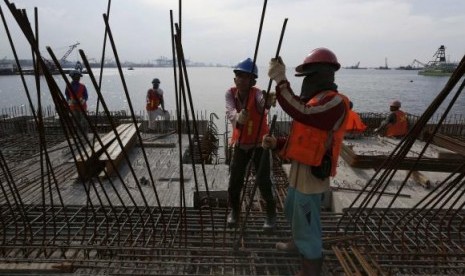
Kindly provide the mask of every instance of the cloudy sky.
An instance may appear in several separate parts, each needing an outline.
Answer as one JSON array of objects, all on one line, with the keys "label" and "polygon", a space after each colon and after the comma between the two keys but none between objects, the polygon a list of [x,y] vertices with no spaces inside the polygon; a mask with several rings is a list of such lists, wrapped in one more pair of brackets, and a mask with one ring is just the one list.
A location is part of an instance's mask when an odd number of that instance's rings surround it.
[{"label": "cloudy sky", "polygon": [[[359,62],[362,67],[375,67],[384,65],[386,57],[390,68],[410,64],[415,59],[425,62],[433,59],[433,55],[440,45],[445,45],[447,58],[454,62],[460,60],[465,53],[465,1],[461,0],[268,0],[257,57],[257,65],[266,65],[271,57],[275,55],[283,22],[288,18],[281,54],[286,64],[293,66],[298,65],[312,48],[326,46],[335,52],[343,66],[350,66]],[[264,1],[254,0],[184,0],[182,4],[182,40],[185,56],[193,61],[231,65],[247,57],[253,57],[255,51]],[[103,14],[107,12],[108,0],[9,0],[19,8],[25,9],[31,21],[34,17],[34,7],[38,7],[39,21],[39,35],[41,47],[45,54],[45,46],[50,46],[59,58],[69,45],[79,42],[78,48],[84,50],[88,58],[101,59],[104,30]],[[109,17],[110,25],[121,61],[147,62],[162,56],[171,57],[170,10],[173,11],[175,23],[179,23],[179,0],[112,0]],[[20,58],[30,59],[30,51],[24,38],[5,3],[1,1],[1,6]],[[0,29],[0,59],[13,57],[3,25]],[[68,59],[75,60],[79,57],[75,50]],[[111,51],[107,50],[107,58],[112,59]]]}]

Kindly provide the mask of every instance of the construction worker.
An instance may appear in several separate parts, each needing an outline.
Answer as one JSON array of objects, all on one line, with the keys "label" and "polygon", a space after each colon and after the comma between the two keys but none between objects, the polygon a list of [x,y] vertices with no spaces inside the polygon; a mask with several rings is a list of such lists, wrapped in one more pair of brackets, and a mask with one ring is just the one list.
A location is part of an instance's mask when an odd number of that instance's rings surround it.
[{"label": "construction worker", "polygon": [[295,95],[287,79],[285,66],[281,58],[271,59],[269,67],[269,77],[276,82],[276,96],[281,107],[293,120],[289,136],[277,138],[267,135],[263,138],[262,148],[281,149],[282,158],[290,160],[289,185],[284,209],[285,215],[291,225],[292,233],[292,239],[286,242],[277,242],[276,249],[286,251],[298,251],[302,257],[302,268],[296,275],[320,275],[323,261],[322,246],[322,234],[320,218],[321,203],[324,192],[329,190],[330,178],[336,174],[337,163],[346,127],[349,104],[347,97],[339,93],[334,82],[335,72],[341,67],[333,51],[325,48],[318,48],[311,51],[302,64],[296,67],[297,76],[304,76],[300,96]]},{"label": "construction worker", "polygon": [[353,103],[354,102],[350,101],[350,109],[348,115],[348,119],[346,127],[346,131],[345,138],[351,139],[358,138],[360,137],[362,133],[366,130],[367,127],[363,122],[360,117],[358,113],[353,110]]},{"label": "construction worker", "polygon": [[157,78],[152,79],[152,87],[147,91],[146,98],[146,108],[148,116],[148,130],[155,130],[155,121],[158,116],[162,116],[164,120],[167,113],[164,106],[163,90],[159,86],[161,81]]},{"label": "construction worker", "polygon": [[65,92],[65,96],[70,110],[77,122],[81,127],[85,134],[87,132],[87,122],[84,115],[87,111],[87,107],[88,93],[85,85],[80,83],[80,78],[82,77],[82,73],[78,70],[72,70],[69,74],[72,80],[70,84],[70,87],[66,87]]},{"label": "construction worker", "polygon": [[387,137],[396,138],[401,138],[405,136],[408,132],[408,121],[406,113],[401,110],[400,111],[401,103],[399,100],[393,100],[390,105],[390,112],[389,116],[382,121],[379,127],[374,130],[376,134],[377,133],[383,135]]},{"label": "construction worker", "polygon": [[249,161],[252,161],[256,171],[255,179],[257,183],[262,197],[266,203],[266,218],[263,227],[266,231],[274,229],[276,221],[276,206],[270,173],[271,164],[270,151],[264,151],[261,147],[261,139],[265,133],[268,133],[267,114],[269,108],[274,104],[272,96],[266,101],[261,90],[255,87],[258,71],[257,67],[249,57],[236,65],[233,71],[235,75],[234,80],[235,86],[228,89],[225,96],[226,100],[226,115],[231,123],[233,130],[230,146],[233,147],[232,158],[230,165],[230,176],[228,188],[229,203],[231,210],[227,217],[227,222],[229,227],[235,227],[238,223],[241,206],[241,193],[244,183]]}]

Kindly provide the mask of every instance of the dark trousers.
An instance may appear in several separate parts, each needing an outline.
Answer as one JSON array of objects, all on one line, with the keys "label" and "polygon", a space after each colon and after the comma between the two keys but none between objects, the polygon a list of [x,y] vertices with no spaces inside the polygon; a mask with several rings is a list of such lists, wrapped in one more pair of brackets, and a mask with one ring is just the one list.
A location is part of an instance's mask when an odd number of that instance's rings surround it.
[{"label": "dark trousers", "polygon": [[[233,157],[230,166],[230,175],[228,191],[230,206],[238,212],[240,209],[240,198],[242,189],[244,184],[247,166],[252,157],[254,149],[246,150],[235,147],[233,151]],[[265,201],[267,206],[267,212],[271,213],[275,212],[276,204],[272,187],[270,164],[270,157],[271,153],[269,151],[265,151],[261,148],[256,148],[253,160],[252,161],[256,171],[256,175],[255,177],[262,197]]]}]

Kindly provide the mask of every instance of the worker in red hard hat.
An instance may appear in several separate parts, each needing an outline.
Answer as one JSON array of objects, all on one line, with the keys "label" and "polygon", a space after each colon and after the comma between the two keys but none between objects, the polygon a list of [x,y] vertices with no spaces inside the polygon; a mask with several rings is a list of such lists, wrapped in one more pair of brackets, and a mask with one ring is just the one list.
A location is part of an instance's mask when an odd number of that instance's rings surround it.
[{"label": "worker in red hard hat", "polygon": [[277,242],[276,249],[286,251],[298,251],[302,257],[302,266],[297,275],[320,275],[323,262],[323,253],[322,234],[320,218],[321,203],[324,193],[329,190],[330,177],[335,177],[339,154],[346,129],[347,117],[349,110],[349,99],[339,92],[335,83],[335,72],[341,67],[335,54],[327,48],[318,48],[311,51],[305,58],[302,64],[296,67],[296,76],[303,76],[300,96],[295,95],[286,77],[286,68],[281,58],[271,59],[269,67],[269,77],[276,82],[276,97],[281,107],[293,120],[290,132],[287,137],[275,137],[267,135],[263,138],[262,148],[279,149],[282,157],[291,161],[291,165],[289,173],[289,185],[285,202],[284,211],[286,218],[291,223],[292,237],[288,242]]},{"label": "worker in red hard hat", "polygon": [[409,127],[408,122],[407,114],[401,110],[400,111],[401,106],[401,102],[399,100],[395,100],[390,103],[390,113],[387,118],[382,121],[379,127],[374,130],[376,134],[377,133],[387,137],[397,138],[401,138],[405,136],[408,132]]}]

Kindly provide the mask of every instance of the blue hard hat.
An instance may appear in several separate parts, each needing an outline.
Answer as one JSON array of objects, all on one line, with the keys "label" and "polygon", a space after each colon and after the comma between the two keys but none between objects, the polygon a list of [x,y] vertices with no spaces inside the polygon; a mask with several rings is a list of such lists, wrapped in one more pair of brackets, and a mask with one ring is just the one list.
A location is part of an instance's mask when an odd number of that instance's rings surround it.
[{"label": "blue hard hat", "polygon": [[[233,71],[235,72],[239,71],[253,74],[257,79],[258,75],[258,69],[257,67],[253,62],[251,58],[248,58],[238,63],[235,67]],[[253,71],[252,69],[253,66]]]}]

